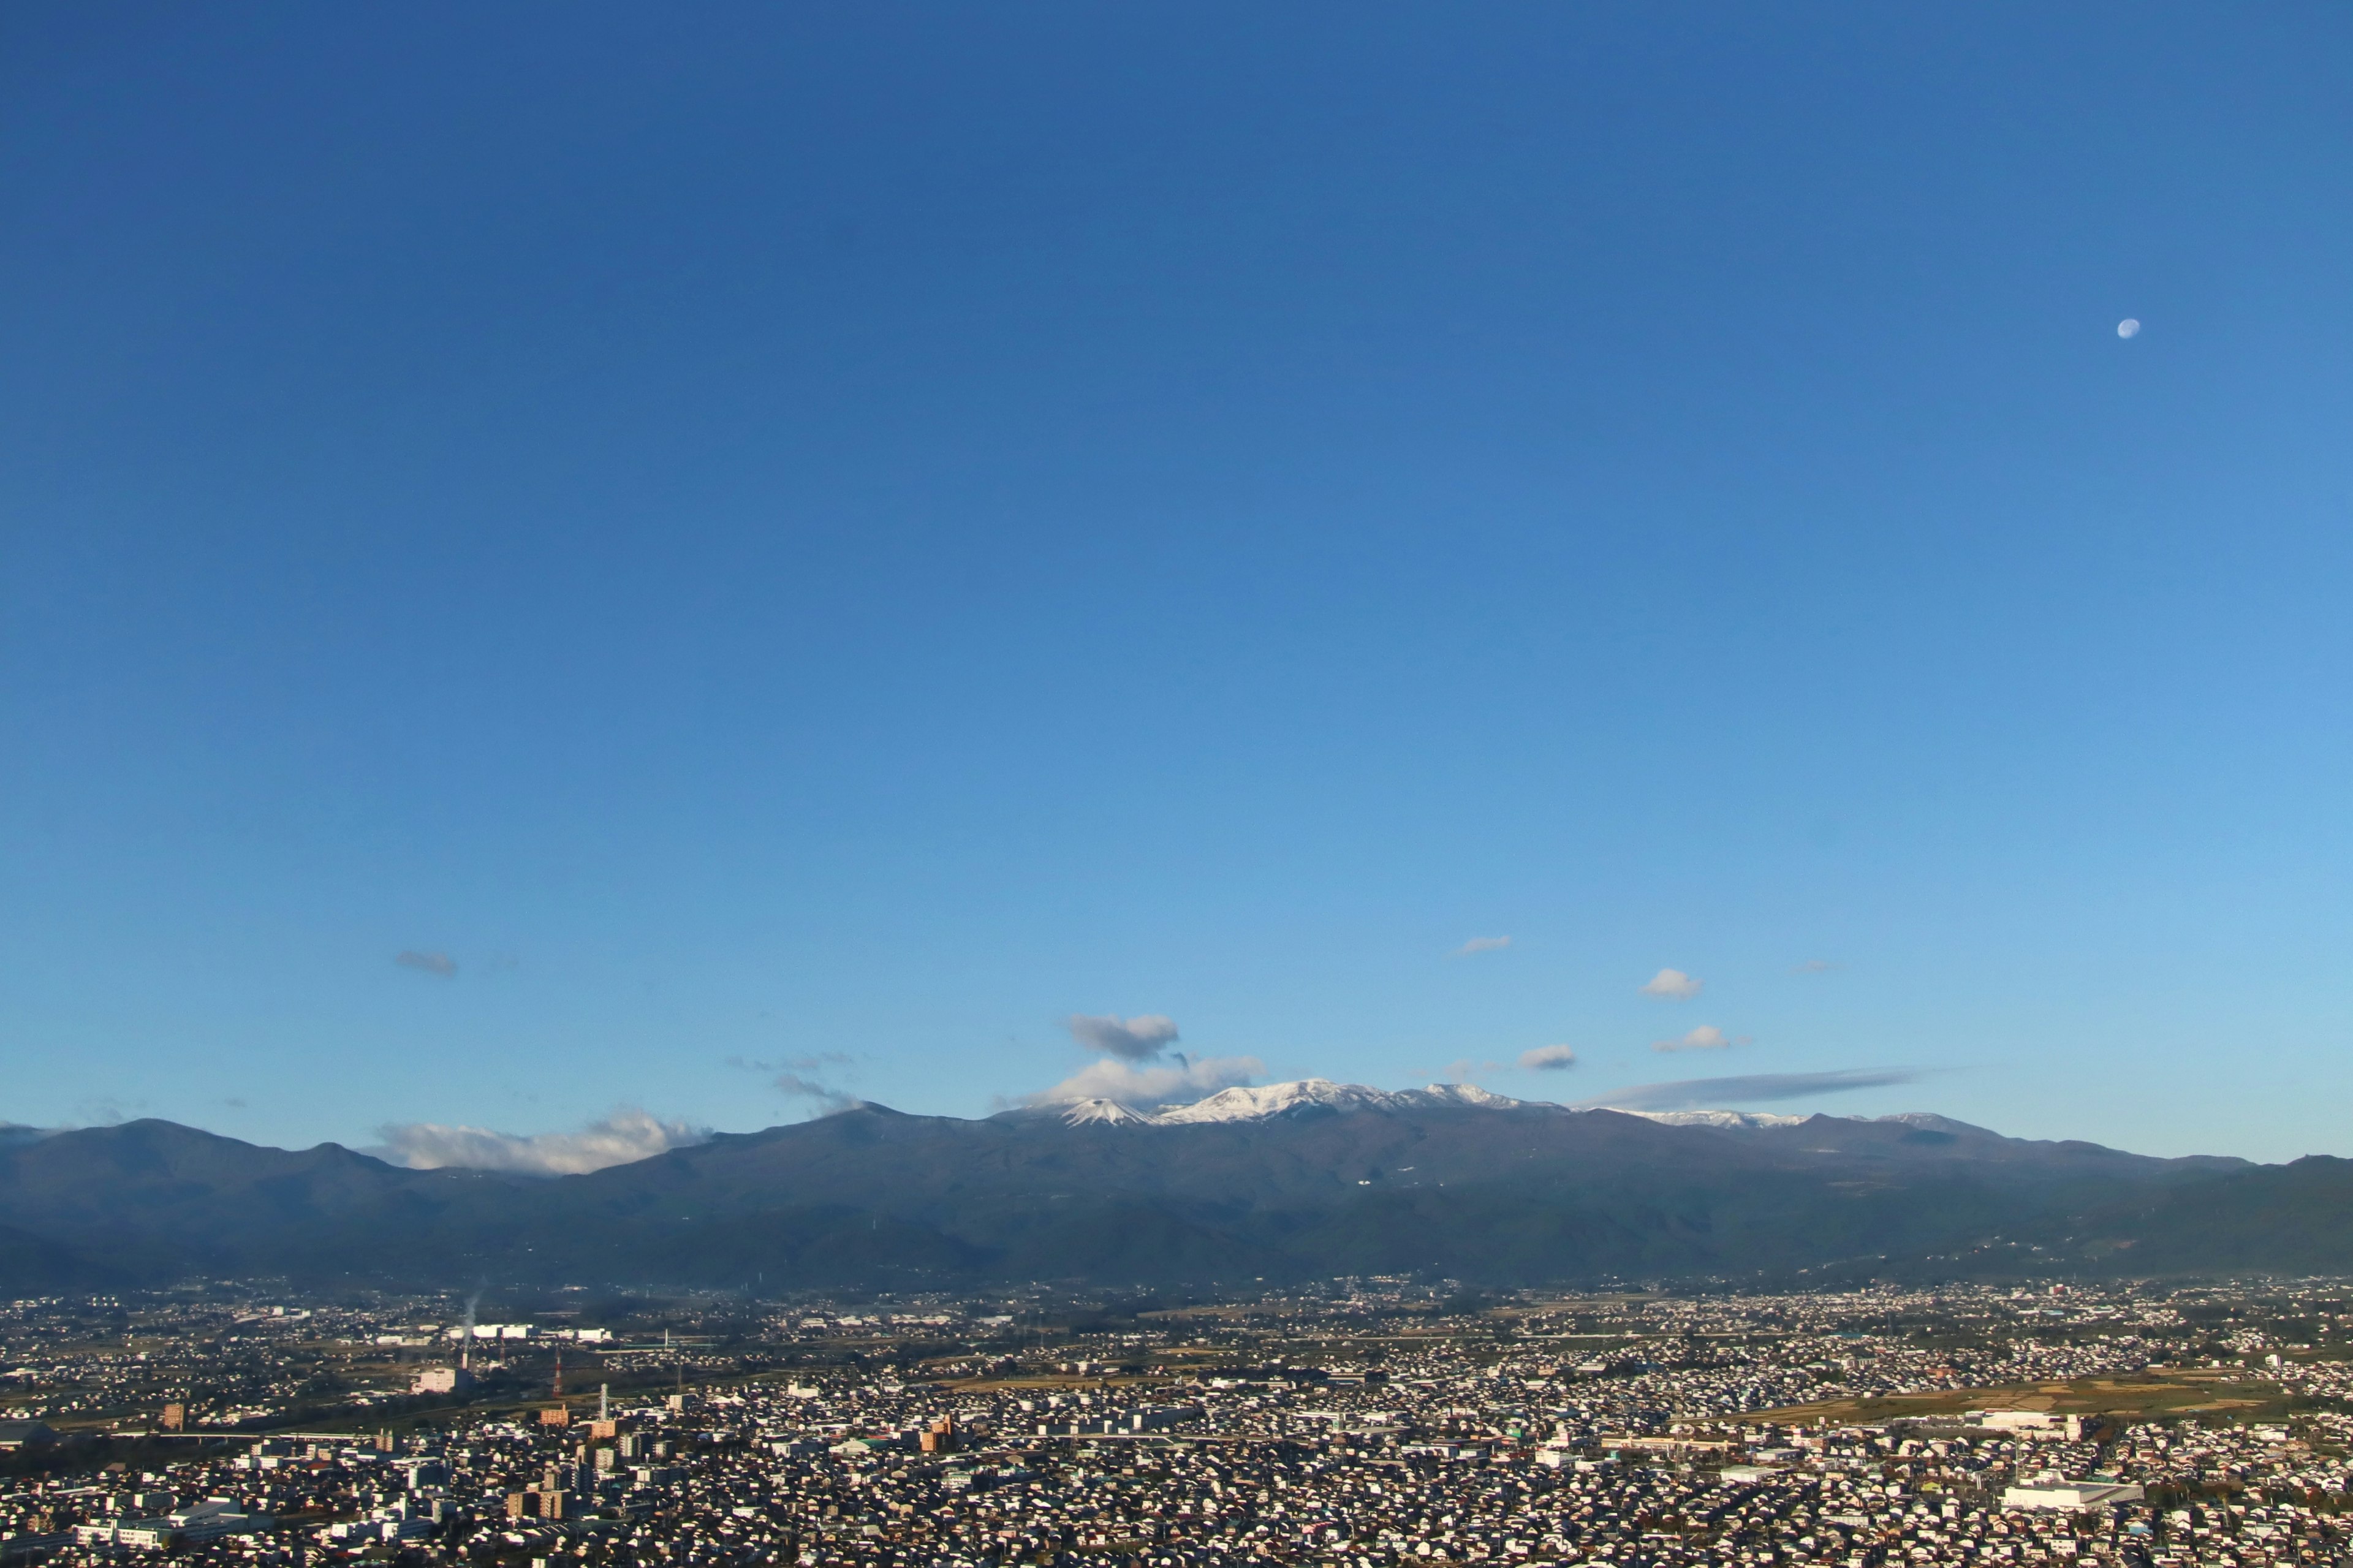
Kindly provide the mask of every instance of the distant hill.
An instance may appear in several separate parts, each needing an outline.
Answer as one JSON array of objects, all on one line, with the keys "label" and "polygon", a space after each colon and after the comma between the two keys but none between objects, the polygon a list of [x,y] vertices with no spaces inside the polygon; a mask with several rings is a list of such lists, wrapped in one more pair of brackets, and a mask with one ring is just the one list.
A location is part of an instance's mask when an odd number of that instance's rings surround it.
[{"label": "distant hill", "polygon": [[0,1142],[0,1289],[21,1292],[214,1275],[431,1286],[492,1280],[796,1289],[1041,1279],[1209,1287],[1347,1274],[1412,1273],[1482,1284],[1710,1278],[1744,1282],[2002,1276],[2058,1270],[2154,1273],[2353,1270],[2353,1163],[2313,1159],[2277,1168],[2218,1158],[2158,1160],[2083,1142],[2024,1141],[1927,1114],[1873,1119],[1575,1110],[1452,1087],[1396,1092],[1309,1080],[1224,1092],[1192,1105],[1144,1112],[1106,1101],[1025,1109],[981,1120],[910,1116],[877,1105],[697,1145],[586,1175],[548,1179],[470,1171],[408,1171],[330,1143],[299,1152],[259,1147],[156,1120]]}]

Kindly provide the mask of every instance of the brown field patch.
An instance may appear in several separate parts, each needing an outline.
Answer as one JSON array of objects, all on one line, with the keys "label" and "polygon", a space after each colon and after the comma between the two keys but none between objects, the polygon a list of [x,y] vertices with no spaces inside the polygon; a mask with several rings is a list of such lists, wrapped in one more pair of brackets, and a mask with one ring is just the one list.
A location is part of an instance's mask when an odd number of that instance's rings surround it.
[{"label": "brown field patch", "polygon": [[2274,1384],[2249,1381],[2232,1385],[2227,1395],[2215,1386],[2221,1375],[2202,1369],[2198,1373],[2095,1378],[1823,1400],[1751,1414],[1748,1418],[1793,1425],[1879,1425],[1892,1420],[1957,1415],[1978,1409],[2010,1409],[2148,1418],[2212,1413],[2284,1414],[2291,1398]]}]

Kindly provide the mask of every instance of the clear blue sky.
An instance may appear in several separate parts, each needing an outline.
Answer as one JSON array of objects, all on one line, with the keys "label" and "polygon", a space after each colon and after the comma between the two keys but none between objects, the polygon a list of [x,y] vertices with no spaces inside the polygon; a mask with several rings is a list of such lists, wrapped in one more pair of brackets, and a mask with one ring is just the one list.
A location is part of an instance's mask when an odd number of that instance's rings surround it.
[{"label": "clear blue sky", "polygon": [[[808,1113],[771,1080],[786,1070],[909,1110],[975,1115],[1085,1066],[1070,1015],[1166,1015],[1188,1052],[1396,1088],[1457,1070],[1498,1091],[1576,1100],[1662,1079],[1907,1069],[1917,1082],[1760,1108],[1942,1111],[2012,1131],[2173,1152],[2353,1154],[2353,9],[2274,5],[58,5],[0,11],[0,1117],[47,1125],[153,1113],[269,1142],[368,1142],[388,1122],[561,1131],[622,1106],[737,1131]],[[1665,966],[1705,984],[1683,1002],[1639,991]],[[1654,1053],[1703,1025],[1745,1045]],[[1566,1073],[1511,1065],[1553,1044],[1580,1058]]]}]

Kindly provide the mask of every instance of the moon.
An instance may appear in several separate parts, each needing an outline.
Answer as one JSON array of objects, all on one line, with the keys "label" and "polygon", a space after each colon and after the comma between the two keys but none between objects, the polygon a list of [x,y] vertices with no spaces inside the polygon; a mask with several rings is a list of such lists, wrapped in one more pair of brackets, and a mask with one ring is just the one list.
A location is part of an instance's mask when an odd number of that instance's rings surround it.
[{"label": "moon", "polygon": [[2116,329],[2116,334],[2119,338],[2128,340],[2137,335],[2141,329],[2141,323],[2137,319],[2126,318],[2118,322]]}]

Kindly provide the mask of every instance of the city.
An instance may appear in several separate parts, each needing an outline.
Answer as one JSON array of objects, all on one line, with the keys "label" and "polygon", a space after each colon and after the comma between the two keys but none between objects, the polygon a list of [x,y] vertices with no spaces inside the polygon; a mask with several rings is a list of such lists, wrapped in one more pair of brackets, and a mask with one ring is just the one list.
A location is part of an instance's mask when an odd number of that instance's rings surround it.
[{"label": "city", "polygon": [[1357,1279],[1250,1300],[1174,1302],[1031,1292],[982,1300],[610,1300],[492,1323],[453,1299],[296,1304],[217,1285],[169,1297],[16,1301],[0,1321],[7,1373],[3,1557],[71,1564],[168,1552],[188,1562],[891,1564],[1505,1562],[1887,1563],[2097,1560],[2152,1567],[2343,1560],[2353,1408],[2353,1288],[2326,1280],[2193,1287],[1874,1289],[1818,1295],[1464,1293],[1450,1282]]}]

